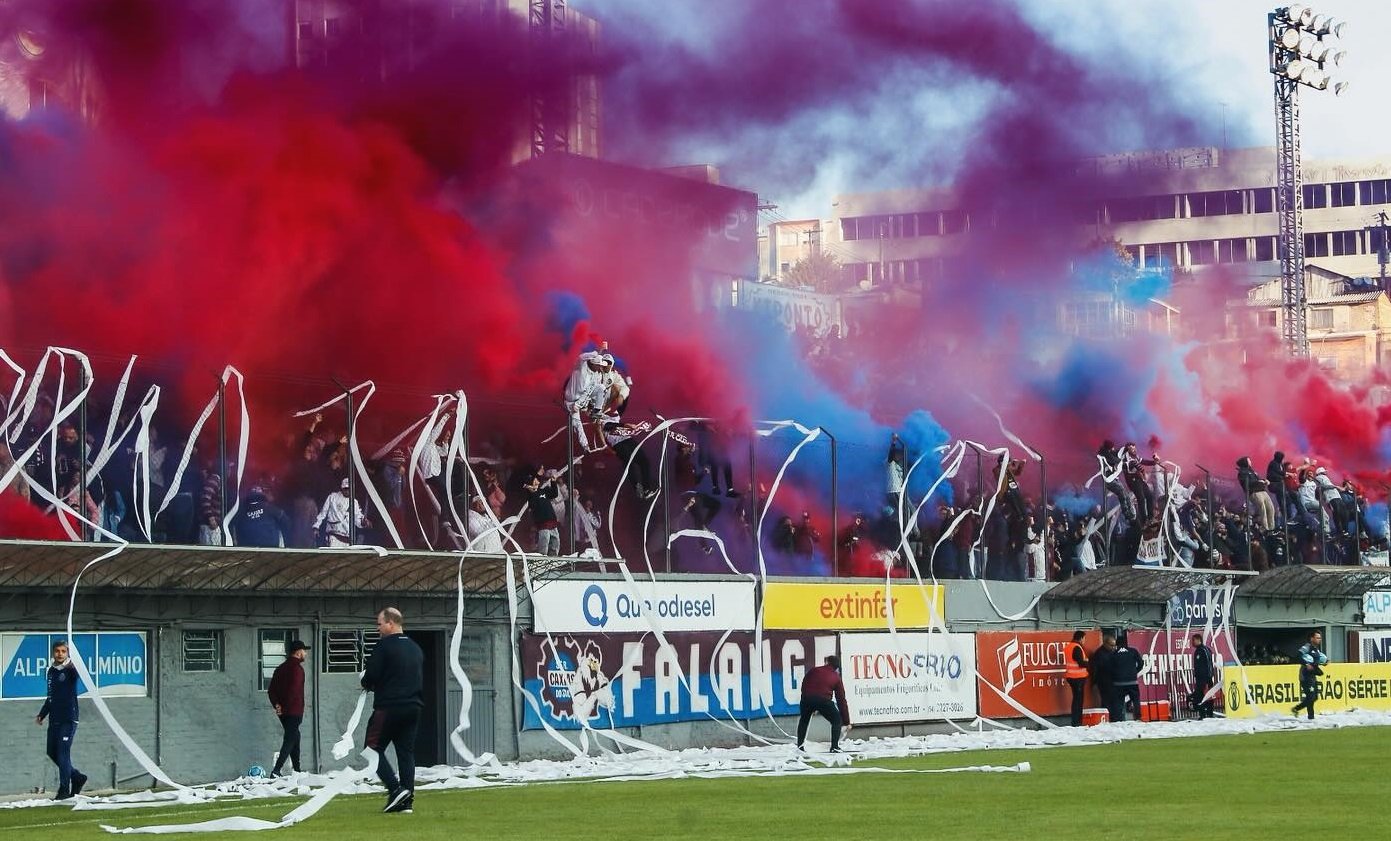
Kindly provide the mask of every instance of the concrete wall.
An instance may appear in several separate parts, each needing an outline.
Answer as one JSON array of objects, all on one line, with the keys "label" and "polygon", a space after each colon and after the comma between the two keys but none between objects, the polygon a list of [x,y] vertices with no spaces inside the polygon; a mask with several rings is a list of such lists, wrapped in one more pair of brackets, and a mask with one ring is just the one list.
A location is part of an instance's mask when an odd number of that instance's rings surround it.
[{"label": "concrete wall", "polygon": [[[375,612],[385,603],[397,604],[407,616],[407,631],[439,631],[441,675],[446,691],[458,689],[444,662],[455,617],[455,598],[412,599],[255,597],[167,597],[94,594],[79,599],[74,630],[145,630],[149,647],[149,697],[106,699],[111,712],[139,746],[176,780],[195,784],[243,775],[253,763],[269,768],[280,742],[281,729],[259,684],[258,629],[292,628],[313,648],[306,669],[306,715],[302,730],[302,762],[306,770],[340,768],[329,752],[350,715],[359,693],[356,674],[323,674],[321,632],[325,629],[371,629]],[[11,734],[10,760],[0,767],[0,794],[56,790],[56,770],[44,755],[45,730],[32,722],[42,701],[0,701],[0,731]],[[82,700],[74,761],[92,780],[92,788],[147,786],[151,781],[107,726],[90,700]],[[24,594],[0,600],[0,631],[61,631],[65,624],[67,598],[57,594]],[[505,612],[499,619],[496,603],[467,602],[465,632],[477,637],[492,657],[492,668],[507,665]],[[183,630],[221,629],[224,647],[222,672],[187,672],[183,668]],[[491,720],[497,728],[482,739],[496,744],[504,758],[516,756],[510,692],[492,694]],[[361,747],[366,719],[354,738]],[[443,734],[452,729],[455,722],[441,722]]]}]

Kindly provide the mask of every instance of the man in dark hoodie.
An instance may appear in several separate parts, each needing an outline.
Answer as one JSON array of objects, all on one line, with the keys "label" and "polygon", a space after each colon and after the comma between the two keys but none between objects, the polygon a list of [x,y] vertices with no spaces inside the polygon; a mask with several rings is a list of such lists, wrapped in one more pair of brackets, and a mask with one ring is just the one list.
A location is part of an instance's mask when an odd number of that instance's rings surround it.
[{"label": "man in dark hoodie", "polygon": [[244,502],[241,510],[234,519],[233,526],[235,541],[239,546],[272,548],[287,545],[290,528],[290,518],[280,509],[270,502],[262,487],[258,486],[252,488]]},{"label": "man in dark hoodie", "polygon": [[47,755],[59,769],[59,788],[56,799],[65,800],[79,795],[89,778],[72,765],[71,752],[79,719],[78,690],[79,676],[69,657],[69,648],[66,641],[54,642],[46,677],[47,685],[46,699],[35,720],[40,727],[48,718]]},{"label": "man in dark hoodie", "polygon": [[302,666],[310,647],[300,640],[295,640],[290,643],[286,659],[276,668],[268,689],[268,698],[282,726],[283,736],[272,776],[279,776],[283,766],[288,759],[295,774],[302,772],[300,760],[300,735],[299,730],[304,714],[304,696],[305,674]]},{"label": "man in dark hoodie", "polygon": [[1277,505],[1280,522],[1284,522],[1289,516],[1290,508],[1290,500],[1287,491],[1287,479],[1286,475],[1288,467],[1285,461],[1285,454],[1280,451],[1276,451],[1266,470],[1266,478],[1269,485],[1269,490]]},{"label": "man in dark hoodie", "polygon": [[1134,522],[1136,518],[1135,509],[1130,497],[1120,481],[1123,471],[1122,457],[1113,441],[1106,439],[1097,450],[1097,455],[1101,465],[1101,471],[1105,489],[1116,496],[1121,503],[1123,515],[1128,522]]}]

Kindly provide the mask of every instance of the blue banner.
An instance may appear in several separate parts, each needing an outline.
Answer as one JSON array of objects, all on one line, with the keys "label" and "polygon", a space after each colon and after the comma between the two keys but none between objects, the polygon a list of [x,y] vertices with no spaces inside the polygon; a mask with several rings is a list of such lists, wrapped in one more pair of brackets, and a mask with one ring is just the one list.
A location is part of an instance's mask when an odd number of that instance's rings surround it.
[{"label": "blue banner", "polygon": [[[148,652],[145,632],[121,632],[76,633],[70,641],[70,647],[78,650],[104,697],[121,696],[144,696],[148,694]],[[0,676],[0,700],[43,700],[46,696],[46,675],[53,643],[67,639],[62,633],[0,633],[0,661],[3,665],[3,672]],[[78,689],[81,695],[90,694],[90,688],[80,680]]]},{"label": "blue banner", "polygon": [[776,715],[793,715],[799,711],[801,679],[807,670],[837,650],[837,635],[793,632],[766,634],[761,650],[755,647],[753,633],[690,632],[666,634],[666,647],[652,634],[577,635],[573,634],[524,635],[521,644],[525,694],[522,729],[541,729],[543,720],[556,729],[581,729],[582,720],[595,729],[717,719],[745,719]]}]

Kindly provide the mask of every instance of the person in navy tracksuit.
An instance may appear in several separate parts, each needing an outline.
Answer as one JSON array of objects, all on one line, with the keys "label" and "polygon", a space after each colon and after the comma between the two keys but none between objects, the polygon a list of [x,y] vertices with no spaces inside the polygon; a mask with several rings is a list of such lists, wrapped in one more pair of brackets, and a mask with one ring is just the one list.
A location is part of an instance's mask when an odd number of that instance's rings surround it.
[{"label": "person in navy tracksuit", "polygon": [[53,644],[51,661],[46,676],[47,689],[45,702],[36,718],[36,724],[41,726],[48,718],[47,755],[59,769],[59,788],[56,799],[65,800],[80,794],[89,778],[72,765],[71,753],[79,718],[78,691],[78,674],[69,657],[69,649],[66,640]]}]

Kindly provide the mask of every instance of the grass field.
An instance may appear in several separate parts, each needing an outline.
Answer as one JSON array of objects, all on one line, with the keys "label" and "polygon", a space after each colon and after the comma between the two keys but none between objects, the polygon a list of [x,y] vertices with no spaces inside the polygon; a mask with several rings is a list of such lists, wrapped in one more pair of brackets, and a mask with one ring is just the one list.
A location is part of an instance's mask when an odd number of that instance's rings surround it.
[{"label": "grass field", "polygon": [[[453,840],[465,835],[492,840],[585,837],[604,839],[839,839],[1051,839],[1055,838],[1194,839],[1376,838],[1385,822],[1383,759],[1391,750],[1391,728],[1364,728],[1140,741],[1095,746],[953,754],[873,763],[891,768],[937,768],[1030,761],[1033,771],[1026,774],[863,774],[839,776],[560,783],[452,792],[419,792],[413,815],[380,815],[381,796],[340,797],[303,824],[260,838]],[[95,813],[46,808],[0,811],[0,836],[52,840],[111,838],[98,824],[141,825],[241,815],[276,820],[298,799]]]}]

